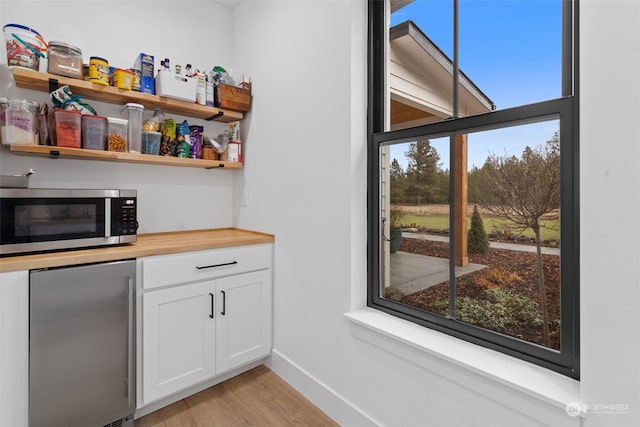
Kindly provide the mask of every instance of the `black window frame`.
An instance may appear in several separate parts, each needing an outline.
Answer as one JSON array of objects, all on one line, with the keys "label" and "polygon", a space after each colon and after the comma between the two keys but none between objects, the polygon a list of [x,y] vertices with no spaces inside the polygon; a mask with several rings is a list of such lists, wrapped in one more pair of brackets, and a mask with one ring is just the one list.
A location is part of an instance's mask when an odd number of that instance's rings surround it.
[{"label": "black window frame", "polygon": [[[431,124],[385,132],[385,113],[388,101],[386,90],[386,52],[388,44],[385,14],[386,0],[368,0],[368,101],[367,134],[368,140],[367,159],[368,203],[367,227],[368,235],[367,265],[368,273],[367,306],[484,347],[490,348],[547,368],[575,379],[580,379],[579,347],[579,179],[578,20],[579,0],[562,0],[562,97],[467,117],[455,118]],[[504,335],[479,327],[411,307],[381,296],[382,279],[381,274],[383,230],[380,201],[380,146],[493,129],[540,121],[557,117],[560,123],[561,159],[561,301],[561,343],[559,351]],[[454,67],[457,66],[456,49],[454,45]],[[454,71],[454,88],[457,87],[457,77]],[[453,7],[457,8],[457,0],[451,0]],[[452,181],[455,174],[452,163],[451,173]],[[455,198],[451,197],[452,207]]]}]

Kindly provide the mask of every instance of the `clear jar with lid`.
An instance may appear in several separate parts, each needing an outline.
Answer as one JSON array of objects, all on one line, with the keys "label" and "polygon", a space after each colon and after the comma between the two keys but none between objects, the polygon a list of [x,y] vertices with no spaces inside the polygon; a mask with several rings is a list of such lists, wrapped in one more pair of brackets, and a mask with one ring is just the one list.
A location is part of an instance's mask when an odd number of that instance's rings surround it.
[{"label": "clear jar with lid", "polygon": [[127,140],[127,135],[128,121],[125,119],[116,118],[112,117],[108,117],[107,132],[107,150],[110,151],[124,152],[128,151]]},{"label": "clear jar with lid", "polygon": [[48,47],[48,73],[75,78],[82,79],[83,77],[82,69],[83,65],[82,52],[80,48],[63,42],[55,41],[50,41]]},{"label": "clear jar with lid", "polygon": [[0,129],[0,138],[3,144],[27,144],[34,145],[38,144],[39,130],[38,116],[39,110],[39,103],[26,100],[8,99],[6,109],[4,115],[5,120]]},{"label": "clear jar with lid", "polygon": [[130,152],[142,153],[142,123],[143,113],[145,109],[143,105],[135,103],[127,103],[122,110],[122,112],[126,117],[128,121],[128,130],[127,134],[128,146]]}]

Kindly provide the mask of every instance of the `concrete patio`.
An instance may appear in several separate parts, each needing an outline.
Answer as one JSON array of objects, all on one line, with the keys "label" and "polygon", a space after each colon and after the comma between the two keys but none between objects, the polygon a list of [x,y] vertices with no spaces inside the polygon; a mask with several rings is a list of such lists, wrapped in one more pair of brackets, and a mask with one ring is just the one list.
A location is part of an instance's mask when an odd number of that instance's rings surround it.
[{"label": "concrete patio", "polygon": [[[421,255],[398,251],[390,255],[390,286],[407,295],[447,281],[449,277],[449,259]],[[536,246],[510,243],[490,242],[490,247],[494,248],[518,251],[535,252]],[[404,237],[445,242],[449,241],[448,237],[407,232],[403,232]],[[456,266],[456,278],[487,267],[485,265],[471,263],[463,267]],[[542,247],[543,254],[560,256],[559,248]]]},{"label": "concrete patio", "polygon": [[[391,261],[390,273],[391,287],[395,288],[406,295],[428,288],[446,281],[449,279],[449,260],[447,259],[403,252],[399,251],[390,255]],[[463,267],[456,267],[456,277],[480,270],[487,266],[479,264],[473,264],[471,263]]]}]

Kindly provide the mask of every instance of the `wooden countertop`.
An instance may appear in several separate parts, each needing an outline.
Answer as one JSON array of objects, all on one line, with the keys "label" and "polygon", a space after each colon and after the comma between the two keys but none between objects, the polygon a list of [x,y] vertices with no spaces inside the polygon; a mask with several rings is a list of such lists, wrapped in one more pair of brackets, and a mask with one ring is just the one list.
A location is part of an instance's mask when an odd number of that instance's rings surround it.
[{"label": "wooden countertop", "polygon": [[234,228],[223,228],[172,232],[157,233],[138,235],[137,243],[126,245],[67,251],[4,257],[0,258],[0,272],[3,272],[62,266],[127,259],[155,255],[195,251],[275,242],[275,235]]}]

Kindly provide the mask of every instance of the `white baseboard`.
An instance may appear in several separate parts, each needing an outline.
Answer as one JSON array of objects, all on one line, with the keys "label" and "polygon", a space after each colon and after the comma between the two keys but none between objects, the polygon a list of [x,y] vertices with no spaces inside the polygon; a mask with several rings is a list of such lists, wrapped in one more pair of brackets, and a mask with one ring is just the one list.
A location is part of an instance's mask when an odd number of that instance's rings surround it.
[{"label": "white baseboard", "polygon": [[276,350],[272,350],[271,357],[264,363],[268,367],[326,414],[339,424],[344,426],[355,427],[378,427],[380,425],[358,408],[329,387]]}]

